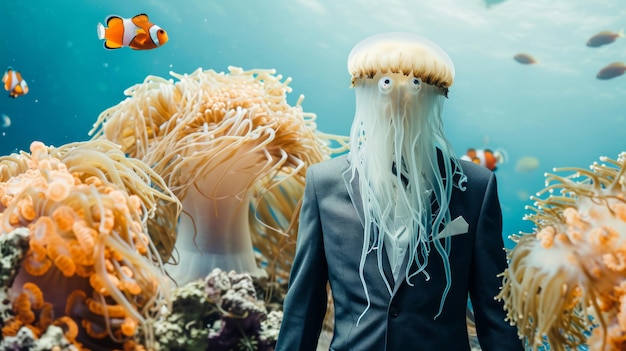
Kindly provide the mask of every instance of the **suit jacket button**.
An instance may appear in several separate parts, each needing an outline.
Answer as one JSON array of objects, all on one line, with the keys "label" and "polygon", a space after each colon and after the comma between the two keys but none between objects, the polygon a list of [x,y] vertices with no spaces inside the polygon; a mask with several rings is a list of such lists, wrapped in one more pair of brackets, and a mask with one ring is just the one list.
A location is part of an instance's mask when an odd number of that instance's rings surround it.
[{"label": "suit jacket button", "polygon": [[395,307],[391,307],[389,310],[389,312],[390,316],[394,318],[398,316],[399,312],[397,308]]}]

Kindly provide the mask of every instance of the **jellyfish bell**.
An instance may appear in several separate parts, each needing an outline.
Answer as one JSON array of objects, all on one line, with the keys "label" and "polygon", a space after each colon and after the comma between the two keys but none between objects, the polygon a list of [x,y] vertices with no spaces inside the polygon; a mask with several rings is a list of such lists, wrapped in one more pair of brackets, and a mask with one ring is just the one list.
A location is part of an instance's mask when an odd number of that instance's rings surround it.
[{"label": "jellyfish bell", "polygon": [[355,86],[357,81],[363,78],[374,78],[376,74],[392,74],[404,81],[415,82],[410,78],[418,78],[423,82],[441,88],[447,96],[447,90],[453,83],[455,71],[452,61],[445,51],[429,40],[414,33],[392,32],[375,35],[365,39],[358,43],[351,51],[348,58],[348,70],[352,77],[352,85]]},{"label": "jellyfish bell", "polygon": [[[348,67],[356,97],[355,115],[351,131],[351,140],[349,160],[352,175],[359,174],[359,188],[362,198],[368,200],[368,207],[365,212],[365,232],[362,263],[369,250],[366,246],[371,242],[381,247],[390,235],[384,233],[395,233],[404,228],[410,228],[409,260],[417,263],[417,272],[425,271],[428,260],[418,258],[416,252],[437,252],[446,263],[450,248],[444,248],[439,240],[433,240],[437,229],[450,221],[449,201],[453,185],[462,189],[465,180],[460,163],[443,132],[442,119],[443,104],[448,94],[448,88],[453,84],[455,69],[450,57],[436,44],[416,34],[391,32],[372,36],[358,43],[349,54]],[[440,210],[439,215],[435,216],[431,212],[431,195],[435,200]],[[405,272],[399,272],[408,279],[418,273],[409,271],[413,265],[408,264]],[[451,284],[449,271],[447,273],[448,288]],[[382,267],[382,256],[378,256],[379,266]],[[391,250],[390,259],[398,259]],[[443,292],[442,305],[447,293]],[[455,179],[444,183],[443,179]],[[370,230],[377,227],[378,231]]]}]

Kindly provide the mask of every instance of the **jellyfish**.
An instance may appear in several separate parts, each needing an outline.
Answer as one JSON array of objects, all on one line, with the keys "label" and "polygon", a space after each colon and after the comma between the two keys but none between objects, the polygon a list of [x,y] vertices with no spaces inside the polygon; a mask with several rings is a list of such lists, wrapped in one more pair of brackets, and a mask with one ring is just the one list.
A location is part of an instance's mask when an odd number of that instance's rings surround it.
[{"label": "jellyfish", "polygon": [[[416,252],[429,252],[442,257],[447,273],[447,287],[442,292],[441,307],[444,303],[451,278],[447,264],[450,247],[435,238],[438,228],[451,220],[448,206],[453,186],[463,188],[466,177],[462,174],[459,161],[443,131],[442,116],[443,105],[454,79],[455,71],[452,61],[439,46],[420,36],[408,33],[385,33],[370,37],[353,48],[348,59],[348,66],[356,96],[356,110],[351,132],[350,151],[352,174],[367,180],[360,182],[360,195],[369,202],[370,211],[365,211],[365,222],[374,224],[365,226],[364,243],[372,242],[378,247],[384,245],[385,237],[369,229],[377,225],[379,233],[397,233],[400,228],[420,228],[409,231],[415,235],[409,239],[408,260],[417,264],[417,272],[409,272],[412,263],[398,275],[407,279],[416,274],[427,271],[428,258],[419,258]],[[471,311],[469,305],[467,320],[470,342],[477,343]],[[439,212],[431,213],[431,201],[436,201],[440,208]],[[365,244],[362,253],[362,263],[370,248]],[[378,255],[380,268],[385,257]],[[367,282],[361,278],[362,285],[367,289]],[[439,157],[452,162],[439,162]],[[386,169],[394,172],[380,171]]]},{"label": "jellyfish", "polygon": [[503,300],[510,322],[517,326],[520,337],[524,337],[532,349],[536,350],[547,344],[552,351],[571,350],[586,344],[590,350],[604,351],[623,350],[626,346],[626,153],[622,152],[615,160],[605,157],[600,158],[601,163],[593,163],[589,169],[567,168],[558,168],[546,176],[546,187],[533,197],[534,205],[527,208],[533,212],[524,217],[537,225],[532,233],[520,234],[512,237],[516,244],[508,253],[509,267],[502,273],[503,287],[497,298]]},{"label": "jellyfish", "polygon": [[169,202],[180,209],[180,203],[148,165],[126,157],[117,144],[104,140],[65,144],[59,148],[49,147],[38,141],[31,143],[30,151],[0,157],[0,236],[7,239],[26,236],[25,245],[13,244],[16,259],[17,267],[9,278],[4,279],[2,287],[11,301],[12,310],[2,314],[2,336],[8,338],[15,337],[23,327],[38,337],[52,327],[60,327],[66,339],[79,349],[105,350],[129,348],[140,333],[146,347],[154,347],[154,337],[151,325],[163,308],[168,306],[171,284],[164,271],[160,253],[148,233],[148,220],[157,214],[175,222],[179,212],[158,212],[157,203],[170,210]]},{"label": "jellyfish", "polygon": [[[404,228],[416,228],[410,231],[408,261],[416,263],[418,272],[424,272],[428,263],[428,255],[421,259],[416,252],[431,252],[442,257],[446,270],[448,287],[442,293],[441,307],[451,282],[448,263],[449,245],[435,239],[439,229],[450,221],[450,212],[448,206],[453,187],[461,187],[465,177],[460,171],[460,162],[443,132],[442,117],[443,105],[454,77],[454,66],[446,53],[435,44],[420,36],[408,33],[385,33],[370,37],[353,48],[348,59],[348,66],[356,96],[356,110],[351,132],[350,151],[352,176],[358,173],[360,180],[360,192],[370,211],[365,211],[365,232],[361,263],[365,262],[369,242],[379,247],[383,246],[384,236],[377,233],[398,233]],[[413,265],[408,263],[406,271],[398,273],[408,279],[417,272],[409,272]],[[437,203],[440,209],[437,213],[432,213],[432,202]],[[439,156],[452,162],[439,162]],[[384,256],[378,255],[380,268]],[[361,277],[362,284],[366,289],[366,282]],[[381,269],[381,277],[387,282],[385,277]],[[389,281],[387,287],[391,293]]]},{"label": "jellyfish", "polygon": [[126,153],[147,163],[164,179],[167,185],[182,202],[183,212],[178,225],[175,253],[167,266],[168,272],[179,285],[203,278],[215,268],[248,273],[255,277],[282,277],[286,282],[294,249],[299,204],[302,194],[307,166],[331,157],[347,147],[344,138],[321,133],[316,129],[315,114],[302,112],[302,95],[293,107],[286,102],[290,79],[284,79],[273,70],[245,70],[229,66],[229,73],[198,69],[190,74],[170,73],[177,81],[151,76],[126,91],[127,99],[101,113],[91,132],[94,139],[104,138],[119,144]]}]

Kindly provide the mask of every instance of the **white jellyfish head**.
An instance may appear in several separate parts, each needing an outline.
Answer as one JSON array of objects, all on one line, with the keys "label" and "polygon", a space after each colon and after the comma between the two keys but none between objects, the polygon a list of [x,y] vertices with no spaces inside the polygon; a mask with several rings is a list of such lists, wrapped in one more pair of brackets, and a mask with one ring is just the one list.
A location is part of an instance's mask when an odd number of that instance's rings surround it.
[{"label": "white jellyfish head", "polygon": [[[441,112],[444,100],[454,79],[455,69],[450,57],[438,46],[427,39],[412,33],[392,32],[371,36],[358,43],[351,51],[348,58],[348,70],[351,75],[356,97],[356,110],[353,128],[353,147],[361,147],[364,135],[379,148],[384,145],[396,149],[384,151],[383,157],[394,155],[395,161],[399,161],[403,153],[399,148],[413,138],[420,137],[420,142],[423,146],[434,145],[439,146],[444,153],[451,151],[442,131]],[[419,145],[413,144],[409,146],[412,150]]]},{"label": "white jellyfish head", "polygon": [[441,150],[445,159],[454,158],[452,150],[443,133],[441,114],[444,100],[454,79],[455,69],[450,57],[438,46],[427,39],[412,33],[393,32],[375,35],[362,40],[351,51],[348,58],[348,70],[351,75],[356,98],[356,106],[355,117],[351,133],[351,149],[354,156],[360,160],[359,164],[370,164],[369,170],[361,169],[361,173],[372,171],[372,177],[378,177],[381,169],[391,169],[392,165],[403,165],[402,172],[407,171],[406,167],[411,167],[416,175],[439,176],[439,170],[437,166],[436,149]]},{"label": "white jellyfish head", "polygon": [[413,78],[418,78],[423,82],[440,88],[443,95],[447,95],[448,88],[453,84],[455,72],[454,66],[449,56],[438,46],[427,39],[412,33],[393,32],[375,35],[365,39],[358,43],[351,51],[348,58],[348,70],[352,77],[352,85],[356,87],[358,80],[375,79],[378,74],[393,74],[398,78],[407,77],[399,80],[403,83],[414,83]]}]

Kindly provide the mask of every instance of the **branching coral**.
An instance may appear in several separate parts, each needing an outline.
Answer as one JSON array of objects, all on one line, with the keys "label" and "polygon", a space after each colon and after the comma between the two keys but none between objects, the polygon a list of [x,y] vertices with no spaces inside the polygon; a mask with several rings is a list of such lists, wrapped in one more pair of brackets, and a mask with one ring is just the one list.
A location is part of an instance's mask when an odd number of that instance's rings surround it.
[{"label": "branching coral", "polygon": [[63,328],[56,326],[49,326],[42,335],[38,336],[34,334],[33,330],[25,327],[21,328],[15,336],[7,337],[0,340],[0,350],[7,351],[21,351],[25,350],[40,351],[78,351],[79,349],[65,338]]},{"label": "branching coral", "polygon": [[0,235],[0,327],[4,327],[4,321],[13,317],[12,305],[9,293],[9,288],[13,283],[18,272],[22,259],[25,257],[28,250],[28,241],[29,231],[25,228],[19,228],[12,232]]},{"label": "branching coral", "polygon": [[[3,321],[3,337],[16,336],[20,327],[27,326],[38,337],[52,325],[61,327],[67,339],[80,347],[84,343],[89,347],[110,349],[135,336],[140,330],[147,344],[153,344],[151,322],[169,301],[170,287],[163,271],[159,253],[147,231],[148,221],[158,212],[157,203],[180,205],[159,177],[145,164],[125,157],[117,145],[104,140],[70,144],[58,148],[48,147],[39,142],[32,142],[30,153],[23,152],[0,158],[0,237],[22,228],[28,229],[28,251],[12,286],[12,303],[13,317]],[[169,220],[176,221],[177,213],[173,210],[172,216]]]},{"label": "branching coral", "polygon": [[216,268],[204,279],[196,280],[174,290],[172,310],[162,316],[155,324],[155,333],[158,343],[157,349],[161,351],[187,350],[191,351],[208,350],[216,350],[233,351],[237,350],[264,351],[273,350],[282,318],[282,313],[278,311],[267,313],[263,301],[257,300],[251,276],[232,271],[228,273]]},{"label": "branching coral", "polygon": [[600,164],[594,163],[589,170],[567,168],[555,169],[555,172],[575,172],[567,177],[549,173],[546,177],[546,187],[534,197],[535,205],[529,208],[534,212],[526,217],[537,225],[534,233],[514,237],[517,243],[509,253],[510,266],[503,274],[503,288],[498,297],[504,301],[510,321],[518,327],[520,336],[524,336],[535,350],[546,341],[552,350],[569,350],[587,342],[590,350],[614,351],[626,349],[626,152],[620,154],[616,161],[603,156]]},{"label": "branching coral", "polygon": [[[299,205],[307,166],[330,157],[333,153],[345,151],[346,138],[322,134],[316,130],[315,114],[303,112],[301,106],[302,96],[293,107],[286,102],[290,79],[284,80],[272,70],[244,70],[230,66],[228,74],[199,69],[188,75],[172,74],[178,82],[150,75],[143,83],[129,88],[125,93],[129,98],[103,112],[91,131],[95,139],[105,138],[120,144],[125,152],[152,166],[182,202],[186,216],[181,216],[176,247],[179,254],[179,264],[168,269],[180,285],[206,276],[213,267],[259,275],[265,274],[256,261],[253,247],[260,253],[262,264],[271,277],[282,275],[286,280],[293,255]],[[340,146],[332,148],[332,141]]]}]

